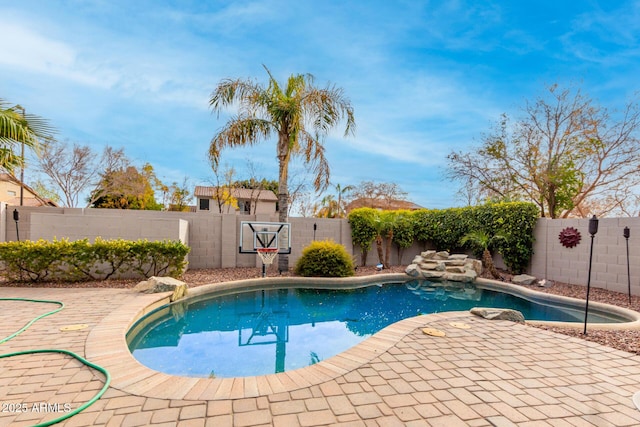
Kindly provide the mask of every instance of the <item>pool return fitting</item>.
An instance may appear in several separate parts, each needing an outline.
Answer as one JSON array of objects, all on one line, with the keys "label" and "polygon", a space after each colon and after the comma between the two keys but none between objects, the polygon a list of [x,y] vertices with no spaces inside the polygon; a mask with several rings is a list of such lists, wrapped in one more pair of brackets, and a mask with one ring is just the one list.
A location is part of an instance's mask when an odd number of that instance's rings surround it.
[{"label": "pool return fitting", "polygon": [[[91,399],[77,408],[57,418],[34,425],[34,427],[41,427],[53,425],[69,418],[79,413],[97,401],[107,390],[111,381],[111,377],[107,370],[85,359],[81,356],[71,351],[60,349],[35,349],[4,354],[0,354],[0,359],[23,355],[45,353],[58,353],[70,356],[76,359],[83,364],[102,373],[105,377],[104,384],[100,391]],[[22,298],[0,298],[0,301],[17,301],[56,304],[60,306],[53,310],[38,316],[33,319],[16,332],[4,338],[0,339],[0,345],[12,339],[23,332],[38,320],[61,311],[64,307],[64,303],[59,301],[30,299]]]}]

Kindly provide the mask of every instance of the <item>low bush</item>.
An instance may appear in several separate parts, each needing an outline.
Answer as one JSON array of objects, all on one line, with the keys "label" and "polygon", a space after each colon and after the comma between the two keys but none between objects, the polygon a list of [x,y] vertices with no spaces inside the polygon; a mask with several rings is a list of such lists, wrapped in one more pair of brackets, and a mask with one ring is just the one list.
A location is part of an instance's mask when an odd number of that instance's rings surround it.
[{"label": "low bush", "polygon": [[0,243],[0,261],[3,265],[6,277],[13,281],[30,281],[34,282],[57,281],[102,280],[117,277],[145,277],[164,275],[179,277],[183,273],[187,263],[185,258],[189,251],[189,247],[178,241],[157,241],[151,242],[144,240],[133,241],[123,240],[105,240],[98,238],[92,244],[86,239],[71,242],[67,240],[6,242]]},{"label": "low bush", "polygon": [[345,277],[354,275],[354,267],[352,258],[344,246],[329,240],[315,241],[302,250],[302,255],[296,264],[295,273],[301,276],[308,277]]}]

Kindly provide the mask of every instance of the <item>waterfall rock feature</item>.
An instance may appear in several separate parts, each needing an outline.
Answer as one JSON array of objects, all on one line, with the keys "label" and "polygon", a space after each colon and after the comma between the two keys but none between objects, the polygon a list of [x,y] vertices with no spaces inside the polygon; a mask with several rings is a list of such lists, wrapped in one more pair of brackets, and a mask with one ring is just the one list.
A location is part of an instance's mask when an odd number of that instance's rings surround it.
[{"label": "waterfall rock feature", "polygon": [[482,265],[480,261],[469,257],[464,254],[450,254],[444,251],[438,252],[431,250],[417,255],[405,271],[410,276],[415,278],[432,279],[437,279],[461,282],[473,282],[482,272]]}]

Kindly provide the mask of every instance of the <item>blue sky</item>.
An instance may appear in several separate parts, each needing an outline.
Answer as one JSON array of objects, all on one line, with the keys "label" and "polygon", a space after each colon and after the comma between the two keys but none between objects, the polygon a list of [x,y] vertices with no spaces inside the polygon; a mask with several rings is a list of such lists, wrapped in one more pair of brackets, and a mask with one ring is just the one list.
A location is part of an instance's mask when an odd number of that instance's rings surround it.
[{"label": "blue sky", "polygon": [[[544,93],[546,84],[575,85],[606,107],[619,108],[640,90],[640,1],[469,1],[377,1],[348,1],[258,0],[254,1],[158,0],[25,0],[0,3],[0,26],[5,41],[0,59],[0,99],[24,106],[28,112],[47,118],[58,130],[58,138],[89,145],[100,151],[106,145],[121,148],[138,165],[149,161],[166,184],[188,177],[193,185],[205,184],[213,178],[206,154],[211,137],[224,125],[228,115],[214,116],[208,107],[208,97],[222,78],[253,78],[266,83],[264,63],[281,82],[294,73],[312,73],[319,87],[331,83],[343,88],[355,111],[357,129],[355,137],[343,138],[341,128],[326,139],[326,153],[331,165],[331,182],[344,186],[366,180],[398,183],[414,202],[429,208],[443,208],[465,204],[454,196],[458,186],[444,178],[447,154],[453,150],[467,150],[477,144],[504,112],[516,117],[524,102]],[[274,140],[253,148],[224,150],[221,162],[235,167],[241,179],[249,157],[262,177],[278,179]],[[295,175],[303,172],[297,165],[291,172]],[[32,166],[24,179],[36,174]]]}]

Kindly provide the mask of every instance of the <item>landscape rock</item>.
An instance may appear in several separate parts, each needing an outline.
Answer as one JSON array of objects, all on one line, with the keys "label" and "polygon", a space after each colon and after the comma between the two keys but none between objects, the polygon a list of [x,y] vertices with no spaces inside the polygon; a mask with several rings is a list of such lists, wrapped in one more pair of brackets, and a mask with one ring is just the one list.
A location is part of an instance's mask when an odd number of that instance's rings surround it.
[{"label": "landscape rock", "polygon": [[425,251],[420,254],[420,258],[421,257],[426,260],[432,259],[435,257],[436,253],[436,251],[430,250],[429,251]]},{"label": "landscape rock", "polygon": [[[421,270],[438,270],[439,264],[438,262],[430,261],[422,261],[424,262],[419,262],[418,265]],[[444,270],[441,267],[440,271]]]},{"label": "landscape rock", "polygon": [[419,277],[420,275],[420,271],[418,268],[417,264],[411,264],[406,268],[405,273],[408,275],[412,277]]},{"label": "landscape rock", "polygon": [[444,277],[445,276],[445,272],[433,270],[423,270],[421,273],[423,278],[428,279],[440,279]]},{"label": "landscape rock", "polygon": [[463,273],[447,273],[445,279],[446,277],[446,280],[466,283],[473,282],[476,278],[477,277],[475,271],[471,270],[468,270]]},{"label": "landscape rock", "polygon": [[536,281],[536,278],[532,276],[524,274],[520,274],[522,275],[517,275],[513,276],[512,280],[512,283],[522,285],[530,285]]},{"label": "landscape rock", "polygon": [[482,273],[482,263],[478,260],[469,257],[465,254],[455,254],[451,255],[445,251],[438,252],[431,250],[429,251],[424,251],[419,255],[415,257],[412,263],[405,271],[408,276],[415,277],[422,277],[425,279],[440,279],[448,281],[467,283],[472,282]]},{"label": "landscape rock", "polygon": [[145,281],[141,281],[132,289],[137,292],[149,294],[153,293],[172,292],[170,299],[172,302],[183,298],[187,293],[187,284],[171,277],[157,277],[153,276]]},{"label": "landscape rock", "polygon": [[480,317],[490,320],[505,320],[520,323],[524,323],[525,321],[524,317],[521,312],[516,310],[506,309],[488,308],[476,307],[470,310],[471,313]]},{"label": "landscape rock", "polygon": [[547,288],[553,286],[554,282],[550,280],[544,279],[541,280],[537,282],[539,283],[537,283],[539,287],[543,287]]},{"label": "landscape rock", "polygon": [[474,270],[476,272],[477,276],[481,276],[483,271],[483,266],[481,261],[476,259],[468,258],[465,264],[465,268]]}]

